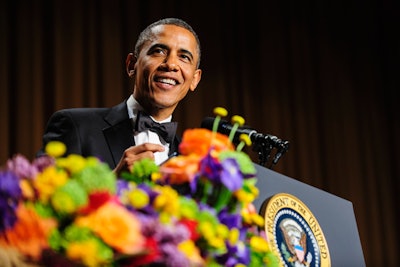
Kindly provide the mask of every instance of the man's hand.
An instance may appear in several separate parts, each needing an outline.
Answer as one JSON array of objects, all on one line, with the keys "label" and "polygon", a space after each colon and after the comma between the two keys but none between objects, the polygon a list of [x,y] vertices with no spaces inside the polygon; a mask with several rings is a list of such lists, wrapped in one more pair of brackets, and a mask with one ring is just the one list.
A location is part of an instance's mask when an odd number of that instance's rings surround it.
[{"label": "man's hand", "polygon": [[118,175],[123,171],[127,171],[131,170],[132,167],[136,161],[146,158],[150,158],[150,159],[154,160],[154,153],[157,152],[161,152],[165,150],[165,149],[162,145],[150,143],[143,143],[143,144],[136,146],[132,146],[125,150],[119,162],[113,171],[115,173]]}]

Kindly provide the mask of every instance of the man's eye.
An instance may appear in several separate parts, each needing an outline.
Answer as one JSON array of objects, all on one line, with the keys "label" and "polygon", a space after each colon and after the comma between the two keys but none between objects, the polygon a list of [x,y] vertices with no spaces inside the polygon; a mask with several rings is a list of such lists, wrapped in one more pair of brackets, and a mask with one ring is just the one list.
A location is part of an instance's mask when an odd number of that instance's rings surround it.
[{"label": "man's eye", "polygon": [[180,56],[183,60],[190,62],[191,61],[191,57],[187,56],[189,55],[183,54]]},{"label": "man's eye", "polygon": [[155,54],[165,54],[164,50],[160,48],[156,48],[154,49],[153,49],[152,53]]}]

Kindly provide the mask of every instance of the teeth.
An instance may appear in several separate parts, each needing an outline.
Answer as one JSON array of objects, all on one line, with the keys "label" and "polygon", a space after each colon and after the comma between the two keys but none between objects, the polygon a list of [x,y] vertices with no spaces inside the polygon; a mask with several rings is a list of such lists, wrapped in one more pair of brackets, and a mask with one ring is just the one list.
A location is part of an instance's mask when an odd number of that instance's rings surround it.
[{"label": "teeth", "polygon": [[176,81],[173,79],[163,78],[158,79],[159,82],[166,83],[172,85],[176,85]]}]

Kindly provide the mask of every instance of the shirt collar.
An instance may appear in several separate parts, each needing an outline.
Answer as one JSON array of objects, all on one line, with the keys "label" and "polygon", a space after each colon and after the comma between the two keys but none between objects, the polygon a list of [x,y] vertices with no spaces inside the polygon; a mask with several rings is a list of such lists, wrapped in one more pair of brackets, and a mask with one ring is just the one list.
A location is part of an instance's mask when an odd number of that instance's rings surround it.
[{"label": "shirt collar", "polygon": [[[133,119],[135,122],[138,112],[139,111],[143,111],[143,108],[137,101],[133,96],[132,93],[126,102],[128,111],[129,118]],[[169,116],[169,117],[164,120],[160,121],[155,120],[151,115],[150,117],[155,121],[161,123],[167,122],[171,122],[172,118],[172,115]]]}]

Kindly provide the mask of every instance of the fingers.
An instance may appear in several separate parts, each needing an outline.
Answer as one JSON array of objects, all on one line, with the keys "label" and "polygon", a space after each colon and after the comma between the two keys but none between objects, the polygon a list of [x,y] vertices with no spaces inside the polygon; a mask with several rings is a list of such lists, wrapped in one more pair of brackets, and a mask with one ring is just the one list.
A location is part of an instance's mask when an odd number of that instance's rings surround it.
[{"label": "fingers", "polygon": [[150,143],[143,143],[143,144],[135,146],[132,146],[125,150],[124,154],[129,155],[135,155],[148,152],[152,152],[150,153],[152,154],[156,152],[161,152],[165,150],[165,149],[162,145]]},{"label": "fingers", "polygon": [[149,143],[145,143],[137,146],[132,146],[125,150],[124,155],[123,154],[124,159],[128,165],[132,165],[134,162],[145,158],[149,158],[154,160],[154,153],[156,152],[160,152],[164,151],[164,147],[162,145]]},{"label": "fingers", "polygon": [[145,143],[137,146],[132,146],[125,150],[124,153],[121,158],[120,161],[114,170],[117,174],[124,170],[130,170],[136,161],[143,160],[141,159],[148,158],[154,160],[154,153],[157,152],[161,152],[165,150],[165,149],[162,145],[149,143]]}]

